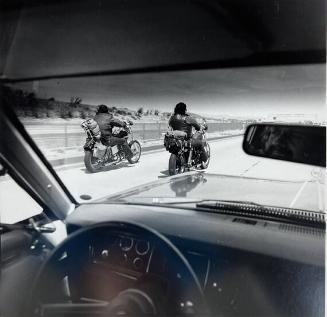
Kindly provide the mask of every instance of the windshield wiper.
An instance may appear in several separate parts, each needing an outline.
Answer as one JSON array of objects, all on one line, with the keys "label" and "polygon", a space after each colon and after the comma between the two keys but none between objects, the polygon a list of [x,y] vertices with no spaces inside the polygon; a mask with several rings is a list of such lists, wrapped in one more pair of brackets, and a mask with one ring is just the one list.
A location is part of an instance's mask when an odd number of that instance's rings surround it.
[{"label": "windshield wiper", "polygon": [[230,201],[221,200],[217,201],[205,201],[197,203],[196,207],[198,211],[213,212],[234,215],[241,215],[252,218],[260,218],[268,220],[276,220],[298,224],[322,228],[325,228],[325,214],[323,213],[305,210],[261,205],[256,203],[243,201]]}]

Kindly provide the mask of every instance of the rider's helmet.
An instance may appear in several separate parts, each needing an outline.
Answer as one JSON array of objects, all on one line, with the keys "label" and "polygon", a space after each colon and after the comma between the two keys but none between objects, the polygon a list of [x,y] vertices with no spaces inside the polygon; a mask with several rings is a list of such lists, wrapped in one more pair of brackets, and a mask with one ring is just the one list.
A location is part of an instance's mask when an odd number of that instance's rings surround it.
[{"label": "rider's helmet", "polygon": [[103,105],[99,105],[97,111],[97,113],[107,113],[109,112],[109,108],[105,105],[101,104]]},{"label": "rider's helmet", "polygon": [[186,110],[187,108],[185,103],[181,102],[180,102],[178,103],[177,103],[175,107],[174,112],[175,115],[179,114],[180,115],[184,115],[186,114]]}]

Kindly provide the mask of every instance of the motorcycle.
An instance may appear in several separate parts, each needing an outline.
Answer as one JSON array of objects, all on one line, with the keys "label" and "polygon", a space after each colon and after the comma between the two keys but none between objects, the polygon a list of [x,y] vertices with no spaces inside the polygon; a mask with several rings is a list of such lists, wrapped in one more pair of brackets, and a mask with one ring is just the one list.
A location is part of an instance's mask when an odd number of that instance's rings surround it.
[{"label": "motorcycle", "polygon": [[[207,125],[202,125],[200,130],[195,132],[190,139],[187,139],[187,136],[185,132],[175,130],[173,131],[168,131],[165,136],[164,143],[166,150],[171,153],[168,167],[169,175],[174,175],[178,174],[183,173],[192,169],[192,168],[199,169],[205,169],[208,167],[210,159],[210,147],[207,141],[206,135]],[[204,144],[204,149],[206,152],[208,157],[206,162],[201,161],[201,152],[199,149],[193,148],[192,143],[192,139],[201,140]]]},{"label": "motorcycle", "polygon": [[[87,137],[84,147],[84,163],[87,170],[92,173],[98,172],[109,166],[116,165],[126,159],[125,154],[120,145],[110,146],[106,145],[101,142],[101,134],[97,124],[92,118],[84,121],[80,124],[86,133]],[[132,157],[127,159],[129,163],[134,164],[139,161],[141,154],[141,146],[138,140],[134,140],[132,129],[133,122],[129,121],[125,122],[125,126],[120,130],[118,134],[113,134],[113,136],[127,139],[130,139],[128,143],[133,153]]]}]

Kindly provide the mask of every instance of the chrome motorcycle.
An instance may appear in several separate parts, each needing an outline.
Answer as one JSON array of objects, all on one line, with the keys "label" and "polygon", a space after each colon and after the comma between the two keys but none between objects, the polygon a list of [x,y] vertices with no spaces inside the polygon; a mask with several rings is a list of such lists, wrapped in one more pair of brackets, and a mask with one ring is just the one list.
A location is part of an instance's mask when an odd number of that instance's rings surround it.
[{"label": "chrome motorcycle", "polygon": [[[206,133],[207,125],[202,125],[200,130],[195,132],[190,139],[187,139],[187,136],[185,132],[175,130],[173,131],[168,131],[165,136],[164,143],[166,150],[171,153],[168,167],[169,175],[174,175],[179,174],[192,169],[205,169],[208,167],[210,159],[210,147],[207,141]],[[204,144],[204,149],[207,155],[207,161],[203,162],[201,159],[201,152],[199,149],[192,147],[192,139],[201,140]]]},{"label": "chrome motorcycle", "polygon": [[87,170],[92,173],[98,172],[110,166],[116,165],[121,162],[127,159],[129,163],[134,164],[138,162],[140,158],[141,154],[141,147],[140,142],[134,139],[132,129],[133,122],[130,121],[126,122],[124,127],[120,129],[119,133],[115,134],[113,132],[113,136],[128,139],[128,143],[134,155],[130,158],[126,158],[123,150],[120,145],[110,146],[103,144],[101,140],[101,136],[98,130],[94,129],[94,119],[89,119],[84,121],[81,125],[86,133],[87,137],[86,142],[84,145],[84,163]]}]

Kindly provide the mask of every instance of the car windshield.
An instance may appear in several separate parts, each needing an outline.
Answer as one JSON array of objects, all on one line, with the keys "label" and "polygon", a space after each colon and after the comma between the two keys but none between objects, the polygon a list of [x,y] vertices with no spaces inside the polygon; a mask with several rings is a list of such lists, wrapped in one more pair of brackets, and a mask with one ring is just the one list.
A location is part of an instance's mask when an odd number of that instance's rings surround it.
[{"label": "car windshield", "polygon": [[[111,77],[107,76],[33,81],[8,85],[9,92],[16,97],[15,111],[28,132],[75,198],[82,203],[113,195],[153,181],[169,179],[168,165],[170,154],[164,147],[164,135],[169,129],[169,120],[177,103],[183,101],[187,106],[187,113],[201,124],[205,121],[208,128],[206,132],[211,149],[210,163],[205,172],[211,175],[234,176],[227,181],[222,179],[214,185],[199,187],[191,192],[190,188],[205,183],[206,177],[175,183],[166,188],[156,187],[137,193],[138,201],[142,198],[200,199],[239,200],[285,207],[293,207],[320,211],[324,209],[324,169],[308,165],[250,156],[242,151],[243,132],[248,124],[259,122],[287,123],[324,126],[324,79],[325,67],[319,65],[308,65],[242,68],[146,74]],[[106,105],[111,118],[129,124],[128,142],[136,139],[141,145],[141,155],[138,162],[134,164],[126,160],[109,159],[100,170],[93,173],[85,161],[87,134],[81,125],[85,120],[94,118],[99,109],[99,105]],[[113,126],[113,135],[125,129],[120,126]],[[98,160],[106,151],[105,146],[99,150]]]},{"label": "car windshield", "polygon": [[[4,39],[1,43],[0,73],[5,85],[5,94],[26,130],[78,203],[121,200],[156,201],[167,199],[172,201],[209,199],[242,201],[318,211],[324,211],[324,190],[325,168],[247,155],[242,148],[244,133],[248,125],[257,123],[288,124],[325,127],[326,86],[324,10],[322,0],[309,5],[299,1],[285,1],[282,5],[277,1],[217,1],[118,1],[96,2],[85,0],[79,1],[4,1]],[[203,175],[176,179],[172,175],[199,172]],[[22,219],[33,214],[26,212]],[[282,157],[277,148],[276,157]]]}]

